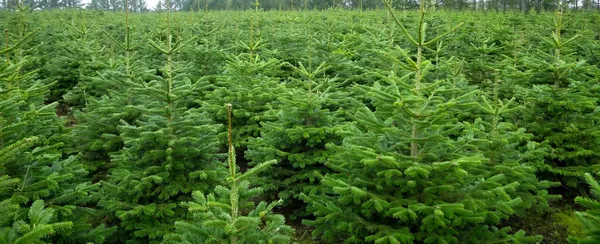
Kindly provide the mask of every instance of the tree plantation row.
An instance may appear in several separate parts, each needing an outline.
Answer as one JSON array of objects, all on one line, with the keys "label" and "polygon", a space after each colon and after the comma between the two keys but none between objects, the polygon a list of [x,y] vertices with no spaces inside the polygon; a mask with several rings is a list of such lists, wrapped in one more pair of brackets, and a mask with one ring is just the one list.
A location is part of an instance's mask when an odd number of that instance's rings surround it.
[{"label": "tree plantation row", "polygon": [[73,10],[32,12],[25,8],[0,14],[0,24],[4,31],[0,44],[0,189],[0,243],[520,243],[600,243],[600,168],[600,13],[559,11],[539,15],[516,13],[437,12],[423,2],[416,11],[399,11],[388,1],[380,11],[355,11],[261,12],[257,1],[252,12],[169,12],[137,14]]}]

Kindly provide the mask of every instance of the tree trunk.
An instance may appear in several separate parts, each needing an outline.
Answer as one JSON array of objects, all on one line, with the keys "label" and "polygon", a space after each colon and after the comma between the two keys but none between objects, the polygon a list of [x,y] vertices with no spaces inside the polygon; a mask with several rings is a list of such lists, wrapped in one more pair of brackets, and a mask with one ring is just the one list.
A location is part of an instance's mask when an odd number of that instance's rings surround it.
[{"label": "tree trunk", "polygon": [[523,0],[520,0],[519,5],[519,9],[520,11],[524,11],[523,6]]}]

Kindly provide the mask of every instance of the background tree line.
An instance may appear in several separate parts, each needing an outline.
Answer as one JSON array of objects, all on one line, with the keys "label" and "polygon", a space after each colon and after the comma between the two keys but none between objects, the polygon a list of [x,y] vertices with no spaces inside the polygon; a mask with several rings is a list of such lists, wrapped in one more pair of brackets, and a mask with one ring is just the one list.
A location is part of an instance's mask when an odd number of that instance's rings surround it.
[{"label": "background tree line", "polygon": [[[560,5],[575,10],[600,10],[600,0],[573,0],[569,1],[553,0],[430,0],[429,4],[437,9],[452,10],[493,11],[555,11]],[[385,6],[378,0],[262,0],[259,7],[264,10],[319,10],[331,8],[356,9],[381,9]],[[80,0],[2,0],[1,9],[14,9],[20,3],[35,10],[74,8],[82,8],[109,11],[122,11],[124,7],[124,0],[92,0],[90,4],[85,4]],[[247,10],[254,7],[253,2],[244,0],[171,0],[172,10],[179,11],[220,10]],[[145,0],[131,0],[128,5],[131,12],[163,11],[165,7],[165,0],[161,0],[156,6],[148,6]],[[419,5],[419,0],[397,0],[393,2],[397,9],[417,9]]]},{"label": "background tree line", "polygon": [[[87,4],[80,0],[2,0],[0,9],[7,10],[14,10],[20,7],[27,7],[32,10],[66,9],[75,8],[94,9],[108,11],[124,11],[124,0],[93,0]],[[145,0],[129,0],[128,7],[131,12],[147,12],[151,9],[147,5]]]}]

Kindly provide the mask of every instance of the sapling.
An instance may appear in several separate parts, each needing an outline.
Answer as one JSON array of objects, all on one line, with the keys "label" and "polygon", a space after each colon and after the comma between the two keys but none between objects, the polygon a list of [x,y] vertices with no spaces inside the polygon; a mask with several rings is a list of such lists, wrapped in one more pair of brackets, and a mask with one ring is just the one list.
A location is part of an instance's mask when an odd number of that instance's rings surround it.
[{"label": "sapling", "polygon": [[[223,123],[227,120],[226,111],[220,104],[227,102],[231,103],[234,107],[233,127],[235,136],[234,143],[239,153],[245,151],[250,138],[259,136],[260,130],[260,122],[273,119],[269,112],[278,106],[277,96],[285,89],[279,81],[281,61],[277,59],[265,59],[259,54],[265,45],[260,37],[258,15],[258,2],[255,2],[255,7],[249,22],[249,34],[246,41],[237,44],[244,51],[237,55],[229,55],[222,74],[216,75],[215,90],[197,102],[207,108],[214,117],[215,121]],[[244,156],[237,159],[242,161]]]},{"label": "sapling", "polygon": [[[74,116],[78,122],[74,127],[72,133],[73,150],[77,152],[86,163],[89,170],[93,171],[94,181],[102,180],[109,169],[115,165],[110,162],[110,154],[115,153],[123,147],[123,141],[119,134],[118,128],[120,119],[132,124],[141,115],[142,111],[136,107],[143,100],[136,96],[137,91],[133,89],[143,89],[146,85],[145,81],[154,78],[153,70],[148,68],[141,60],[142,56],[139,51],[141,45],[132,37],[128,9],[125,13],[124,26],[124,40],[120,41],[105,32],[103,34],[113,41],[121,52],[120,58],[107,60],[105,64],[107,68],[103,71],[90,78],[89,83],[99,90],[103,91],[103,95],[99,97],[90,96],[86,97],[86,106],[80,111],[75,111]],[[125,6],[128,7],[127,0]]]},{"label": "sapling", "polygon": [[245,158],[255,161],[276,160],[280,162],[268,174],[262,175],[260,180],[266,189],[277,194],[277,196],[285,200],[285,205],[295,210],[294,217],[305,217],[301,212],[305,204],[298,200],[301,193],[307,194],[319,184],[319,180],[330,171],[324,165],[331,156],[326,148],[327,144],[340,144],[346,126],[343,120],[343,110],[335,105],[329,97],[338,95],[336,101],[341,101],[346,93],[336,94],[335,85],[326,83],[327,79],[319,78],[329,67],[324,63],[313,69],[305,67],[301,62],[298,67],[292,66],[295,71],[302,76],[301,86],[288,88],[286,92],[279,96],[282,104],[280,109],[276,110],[276,120],[261,123],[262,128],[260,138],[250,139],[249,148]]},{"label": "sapling", "polygon": [[[434,38],[426,39],[426,14],[425,3],[421,1],[416,36],[411,35],[402,22],[396,18],[390,2],[386,1],[386,5],[393,19],[416,51],[414,55],[401,48],[397,48],[404,62],[398,64],[405,73],[401,75],[382,76],[382,81],[356,87],[370,99],[351,116],[356,126],[348,129],[341,146],[331,144],[328,153],[332,155],[326,165],[333,172],[324,176],[320,190],[303,196],[316,219],[302,221],[307,225],[315,227],[313,234],[329,242],[366,243],[460,243],[535,242],[540,240],[539,236],[526,236],[523,230],[511,235],[510,228],[499,228],[501,222],[520,209],[524,199],[518,185],[525,179],[518,175],[509,181],[502,173],[489,170],[486,155],[475,149],[480,139],[469,133],[460,134],[469,130],[468,121],[458,114],[465,110],[473,109],[477,105],[475,89],[468,90],[455,89],[451,77],[433,79],[431,74],[432,64],[424,54],[426,48],[436,44],[443,38],[453,33],[458,26]],[[529,178],[532,174],[531,169],[525,169]]]},{"label": "sapling", "polygon": [[251,188],[249,180],[258,174],[269,169],[278,162],[275,159],[258,164],[242,173],[237,168],[233,141],[232,112],[232,105],[227,103],[228,119],[228,151],[227,164],[229,173],[225,185],[218,185],[214,190],[215,194],[207,194],[201,191],[193,191],[193,200],[184,204],[192,215],[192,221],[179,221],[175,223],[176,231],[166,237],[164,243],[227,243],[231,244],[244,243],[290,243],[294,230],[286,225],[283,215],[273,213],[274,208],[281,204],[281,200],[269,203],[262,201],[256,207],[252,201],[262,192],[262,188]]},{"label": "sapling", "polygon": [[518,96],[525,104],[527,108],[521,117],[525,126],[534,134],[537,141],[548,141],[553,151],[547,156],[545,163],[538,166],[550,179],[563,181],[569,187],[578,187],[584,173],[598,168],[597,158],[600,154],[596,149],[600,144],[597,121],[600,119],[598,111],[598,91],[595,87],[596,76],[600,73],[598,67],[587,64],[585,60],[575,58],[570,48],[581,36],[577,34],[570,37],[563,36],[564,26],[563,13],[559,11],[555,13],[552,24],[554,30],[549,38],[541,37],[545,47],[550,48],[551,52],[544,52],[540,50],[526,60],[526,67],[531,69],[531,78],[524,88],[518,90]]},{"label": "sapling", "polygon": [[[0,215],[0,241],[8,243],[38,243],[42,242],[65,243],[69,240],[76,242],[96,241],[101,242],[112,233],[113,229],[107,229],[102,225],[92,225],[98,218],[96,210],[84,210],[86,205],[98,201],[94,196],[99,186],[86,181],[87,172],[75,158],[63,155],[64,144],[60,135],[64,131],[63,122],[56,115],[57,102],[45,104],[50,88],[54,83],[46,84],[35,77],[36,71],[26,72],[24,67],[27,63],[28,57],[19,57],[17,62],[10,61],[0,66],[0,141],[0,186]],[[24,46],[36,32],[31,32],[24,35],[16,44],[0,50],[0,56]]]},{"label": "sapling", "polygon": [[194,39],[173,42],[170,19],[170,1],[167,1],[166,26],[166,39],[162,45],[151,40],[149,44],[164,56],[164,77],[155,77],[141,86],[132,88],[133,96],[141,102],[135,104],[135,108],[142,112],[141,116],[134,121],[121,120],[118,129],[124,145],[122,149],[111,155],[111,162],[115,164],[106,180],[102,181],[104,194],[101,206],[112,214],[110,221],[120,226],[119,235],[132,242],[160,242],[165,234],[170,233],[175,221],[185,219],[185,210],[177,203],[190,199],[189,193],[198,190],[205,191],[211,188],[222,179],[224,172],[218,165],[219,143],[216,133],[220,126],[212,122],[201,108],[188,108],[192,102],[196,84],[183,74],[178,74],[178,66],[172,57]]}]

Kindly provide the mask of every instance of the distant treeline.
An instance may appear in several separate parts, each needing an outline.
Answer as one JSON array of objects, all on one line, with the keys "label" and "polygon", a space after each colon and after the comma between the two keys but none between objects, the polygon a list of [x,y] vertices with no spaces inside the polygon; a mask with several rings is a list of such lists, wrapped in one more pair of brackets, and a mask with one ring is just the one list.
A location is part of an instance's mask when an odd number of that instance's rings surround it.
[{"label": "distant treeline", "polygon": [[[573,1],[551,0],[431,0],[429,4],[439,9],[452,10],[495,11],[520,11],[525,12],[538,11],[553,11],[562,6],[575,10],[600,10],[600,0],[577,0]],[[33,10],[60,9],[69,8],[81,8],[111,11],[123,11],[127,5],[131,12],[163,11],[168,8],[166,0],[162,0],[155,6],[148,6],[145,0],[129,0],[126,4],[124,0],[93,0],[87,4],[79,0],[2,0],[0,8],[10,10],[21,7],[27,7]],[[319,10],[333,8],[356,9],[383,9],[383,3],[378,0],[259,0],[259,8],[265,10]],[[241,10],[255,9],[255,3],[247,0],[170,0],[171,9],[175,11]],[[417,9],[420,1],[412,0],[397,0],[393,2],[397,9]]]}]

